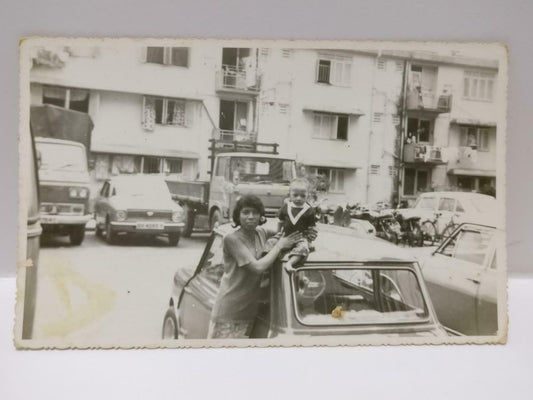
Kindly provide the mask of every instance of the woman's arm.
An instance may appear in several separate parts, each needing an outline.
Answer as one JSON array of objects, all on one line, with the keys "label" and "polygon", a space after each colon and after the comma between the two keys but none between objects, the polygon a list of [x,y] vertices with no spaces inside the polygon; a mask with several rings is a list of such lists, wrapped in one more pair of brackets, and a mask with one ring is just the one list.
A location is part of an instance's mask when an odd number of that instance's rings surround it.
[{"label": "woman's arm", "polygon": [[254,271],[254,272],[261,273],[268,269],[275,261],[279,255],[282,250],[292,247],[292,246],[303,238],[303,235],[299,232],[294,232],[287,236],[282,236],[279,240],[274,246],[271,251],[261,258],[257,260],[253,260],[249,263],[242,267],[248,268]]}]

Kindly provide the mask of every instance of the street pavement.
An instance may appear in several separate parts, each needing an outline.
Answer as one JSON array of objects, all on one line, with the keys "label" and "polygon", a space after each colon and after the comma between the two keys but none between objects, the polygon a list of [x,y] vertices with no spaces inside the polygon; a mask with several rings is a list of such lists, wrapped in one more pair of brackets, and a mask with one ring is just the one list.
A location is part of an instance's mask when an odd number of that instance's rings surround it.
[{"label": "street pavement", "polygon": [[[189,239],[182,238],[177,248],[169,246],[166,237],[120,237],[115,245],[109,245],[101,238],[95,236],[94,232],[88,232],[82,246],[71,246],[67,238],[60,237],[44,238],[40,254],[38,281],[37,304],[34,328],[34,338],[75,346],[93,345],[103,347],[119,343],[125,346],[154,343],[160,339],[163,316],[167,310],[174,274],[180,268],[197,265],[209,234],[195,234]],[[404,248],[420,261],[430,255],[434,248]]]}]

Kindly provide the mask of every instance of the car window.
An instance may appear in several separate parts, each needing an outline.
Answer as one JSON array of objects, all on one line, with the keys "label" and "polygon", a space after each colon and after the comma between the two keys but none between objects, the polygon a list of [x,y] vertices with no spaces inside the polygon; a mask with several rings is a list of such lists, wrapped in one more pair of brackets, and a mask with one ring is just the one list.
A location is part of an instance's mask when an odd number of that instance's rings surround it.
[{"label": "car window", "polygon": [[457,200],[456,207],[456,212],[465,212],[464,208],[459,200]]},{"label": "car window", "polygon": [[435,208],[436,202],[436,198],[432,197],[420,197],[415,206],[415,208],[429,210],[434,210]]},{"label": "car window", "polygon": [[446,211],[453,212],[455,207],[455,199],[449,198],[441,198],[439,202],[439,211]]},{"label": "car window", "polygon": [[442,254],[454,258],[479,265],[483,265],[486,257],[489,251],[489,245],[493,236],[493,231],[486,229],[474,230],[467,227],[464,229],[460,229],[440,252]]},{"label": "car window", "polygon": [[205,264],[202,268],[200,275],[217,286],[217,288],[220,284],[221,279],[224,272],[223,253],[223,243],[222,236],[216,235],[209,250],[208,254],[206,258]]}]

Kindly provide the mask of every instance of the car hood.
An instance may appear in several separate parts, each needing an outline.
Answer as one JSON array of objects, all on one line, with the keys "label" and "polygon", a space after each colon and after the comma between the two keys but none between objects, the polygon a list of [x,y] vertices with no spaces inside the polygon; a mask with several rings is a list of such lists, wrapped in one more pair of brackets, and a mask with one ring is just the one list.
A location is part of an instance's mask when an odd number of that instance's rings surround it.
[{"label": "car hood", "polygon": [[161,196],[123,196],[117,195],[112,198],[110,202],[115,208],[124,210],[131,209],[143,210],[147,209],[154,210],[165,210],[178,211],[182,208],[169,197],[168,198]]}]

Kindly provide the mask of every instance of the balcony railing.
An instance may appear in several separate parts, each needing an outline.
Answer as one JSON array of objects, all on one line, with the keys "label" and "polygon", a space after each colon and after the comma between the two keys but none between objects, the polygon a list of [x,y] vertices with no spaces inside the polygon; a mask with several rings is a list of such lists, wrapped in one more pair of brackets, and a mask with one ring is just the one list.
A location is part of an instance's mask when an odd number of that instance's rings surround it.
[{"label": "balcony railing", "polygon": [[231,65],[222,65],[222,69],[217,72],[217,90],[221,91],[244,92],[253,94],[257,94],[259,91],[259,80],[256,73],[248,70]]},{"label": "balcony railing", "polygon": [[422,163],[439,164],[444,162],[442,156],[442,151],[441,147],[429,145],[421,144],[414,144],[405,144],[404,149],[404,162],[415,163]]},{"label": "balcony railing", "polygon": [[215,137],[216,140],[222,142],[257,142],[257,132],[251,132],[228,130],[217,130]]},{"label": "balcony railing", "polygon": [[447,113],[451,111],[452,95],[440,95],[438,96],[432,93],[424,93],[424,91],[421,93],[416,90],[413,90],[408,93],[407,98],[407,109],[411,110],[428,111],[438,113]]}]

